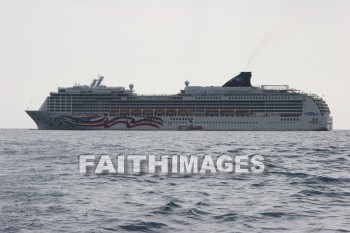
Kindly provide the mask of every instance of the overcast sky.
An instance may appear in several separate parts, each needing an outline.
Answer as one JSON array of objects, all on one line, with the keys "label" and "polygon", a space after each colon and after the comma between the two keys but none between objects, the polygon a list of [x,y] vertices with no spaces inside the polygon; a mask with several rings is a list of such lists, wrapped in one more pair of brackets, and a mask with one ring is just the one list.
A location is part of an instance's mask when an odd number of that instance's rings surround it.
[{"label": "overcast sky", "polygon": [[50,91],[56,91],[58,86],[71,86],[76,83],[89,84],[99,73],[105,76],[104,84],[111,86],[127,86],[133,82],[136,93],[177,93],[184,85],[184,80],[190,80],[190,85],[219,86],[242,71],[253,71],[252,84],[288,84],[292,87],[323,96],[330,108],[333,116],[335,129],[350,129],[350,23],[350,0],[226,0],[171,0],[29,0],[0,0],[0,70],[1,74],[0,93],[0,128],[36,128],[35,124],[24,111],[27,108],[38,109]]}]

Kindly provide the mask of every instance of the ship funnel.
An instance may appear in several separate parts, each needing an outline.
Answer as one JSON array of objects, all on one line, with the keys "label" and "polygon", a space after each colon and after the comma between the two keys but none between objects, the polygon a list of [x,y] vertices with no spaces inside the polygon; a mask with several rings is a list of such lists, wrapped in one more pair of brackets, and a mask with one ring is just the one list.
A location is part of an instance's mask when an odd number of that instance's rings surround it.
[{"label": "ship funnel", "polygon": [[251,76],[252,76],[251,72],[241,72],[241,73],[230,80],[223,85],[223,87],[252,87],[251,82]]}]

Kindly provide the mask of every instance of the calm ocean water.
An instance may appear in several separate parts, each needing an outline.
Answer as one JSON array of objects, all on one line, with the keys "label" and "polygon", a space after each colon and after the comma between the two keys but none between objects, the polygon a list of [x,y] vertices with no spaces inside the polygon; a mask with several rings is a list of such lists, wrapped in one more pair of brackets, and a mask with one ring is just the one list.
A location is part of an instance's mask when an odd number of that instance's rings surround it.
[{"label": "calm ocean water", "polygon": [[[1,129],[0,134],[0,232],[173,232],[177,231],[190,232],[350,232],[350,131],[316,132],[201,132],[93,131],[61,131],[9,130]],[[78,174],[78,156],[87,154],[100,155],[226,155],[262,155],[265,159],[266,171],[261,174],[142,175],[98,175],[94,174],[86,175]]]}]

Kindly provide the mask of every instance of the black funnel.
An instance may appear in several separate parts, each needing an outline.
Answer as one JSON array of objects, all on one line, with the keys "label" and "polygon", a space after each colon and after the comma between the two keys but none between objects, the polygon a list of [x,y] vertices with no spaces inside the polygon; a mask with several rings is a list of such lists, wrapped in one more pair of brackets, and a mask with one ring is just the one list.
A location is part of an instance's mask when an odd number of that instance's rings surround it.
[{"label": "black funnel", "polygon": [[252,87],[250,80],[251,80],[251,76],[252,76],[251,72],[241,72],[241,73],[224,84],[223,87]]}]

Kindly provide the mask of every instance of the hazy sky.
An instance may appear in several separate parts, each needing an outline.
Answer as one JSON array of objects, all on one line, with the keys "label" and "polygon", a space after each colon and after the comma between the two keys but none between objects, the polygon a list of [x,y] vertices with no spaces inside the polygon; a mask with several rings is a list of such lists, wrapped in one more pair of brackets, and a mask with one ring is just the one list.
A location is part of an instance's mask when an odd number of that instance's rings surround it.
[{"label": "hazy sky", "polygon": [[0,93],[1,112],[0,117],[0,128],[36,128],[35,124],[24,111],[27,107],[38,109],[50,91],[56,91],[58,86],[71,86],[76,83],[87,84],[100,73],[105,76],[104,84],[111,86],[127,86],[133,82],[136,93],[177,93],[184,85],[184,80],[190,80],[190,85],[219,86],[242,71],[253,71],[252,84],[288,84],[292,87],[323,96],[330,108],[333,116],[335,129],[350,129],[350,23],[350,1],[346,0],[235,0],[222,1],[190,0],[54,0],[0,0],[0,70],[1,74]]}]

